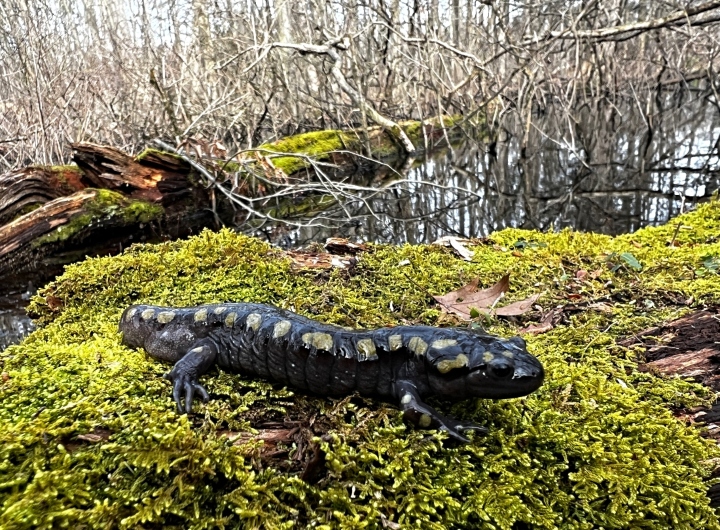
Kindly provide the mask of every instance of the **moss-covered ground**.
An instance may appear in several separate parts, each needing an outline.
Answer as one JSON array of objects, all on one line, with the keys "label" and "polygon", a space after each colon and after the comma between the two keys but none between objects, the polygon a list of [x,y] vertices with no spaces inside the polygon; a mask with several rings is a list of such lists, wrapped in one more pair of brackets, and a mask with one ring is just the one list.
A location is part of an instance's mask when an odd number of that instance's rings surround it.
[{"label": "moss-covered ground", "polygon": [[[637,371],[637,353],[616,345],[616,339],[689,311],[676,301],[692,299],[694,304],[720,303],[720,278],[711,263],[720,256],[720,203],[714,201],[663,226],[615,238],[569,231],[546,234],[509,228],[476,245],[472,262],[461,261],[448,249],[435,246],[372,246],[351,271],[294,271],[285,255],[262,242],[227,231],[203,233],[187,241],[132,247],[118,257],[91,259],[73,266],[34,299],[31,309],[39,316],[40,329],[0,355],[0,522],[0,528],[437,528],[573,528],[720,528],[717,516],[706,500],[707,477],[720,450],[672,415],[672,407],[691,407],[713,398],[703,388],[679,379],[665,379]],[[441,434],[405,427],[396,407],[360,398],[337,400],[293,394],[292,390],[215,371],[203,379],[214,400],[189,417],[176,414],[167,382],[159,376],[168,368],[120,345],[116,322],[125,306],[137,302],[182,306],[221,301],[251,301],[272,303],[327,322],[357,327],[414,323],[437,324],[442,318],[430,294],[443,294],[479,275],[486,286],[511,272],[510,302],[541,291],[545,309],[568,303],[586,310],[571,312],[564,323],[543,334],[526,336],[528,347],[546,365],[547,383],[530,397],[506,401],[476,400],[455,404],[436,403],[441,410],[488,426],[490,433],[458,447]],[[263,442],[249,435],[266,418],[303,425],[318,434],[314,442],[326,455],[306,481],[297,462],[307,448],[278,445],[275,457],[263,452]],[[515,335],[522,323],[492,320],[484,323],[494,334]]]}]

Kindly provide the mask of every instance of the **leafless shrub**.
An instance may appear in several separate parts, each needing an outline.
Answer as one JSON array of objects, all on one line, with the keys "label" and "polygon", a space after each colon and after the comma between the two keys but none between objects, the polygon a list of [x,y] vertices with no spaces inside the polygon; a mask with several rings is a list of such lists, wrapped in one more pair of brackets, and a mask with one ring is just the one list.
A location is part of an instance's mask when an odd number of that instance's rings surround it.
[{"label": "leafless shrub", "polygon": [[436,0],[247,1],[206,3],[200,0],[38,1],[4,0],[0,10],[0,172],[28,163],[58,163],[68,160],[67,143],[75,141],[106,143],[134,152],[155,138],[176,139],[192,136],[222,142],[232,150],[255,147],[261,142],[303,130],[364,124],[380,119],[424,118],[446,113],[484,114],[491,125],[510,112],[523,122],[527,134],[534,130],[533,112],[550,105],[563,109],[566,128],[560,136],[554,131],[542,131],[577,150],[576,126],[583,113],[603,103],[632,99],[651,121],[659,93],[666,90],[717,90],[720,14],[720,2],[533,1],[485,2],[454,0],[448,6]]}]

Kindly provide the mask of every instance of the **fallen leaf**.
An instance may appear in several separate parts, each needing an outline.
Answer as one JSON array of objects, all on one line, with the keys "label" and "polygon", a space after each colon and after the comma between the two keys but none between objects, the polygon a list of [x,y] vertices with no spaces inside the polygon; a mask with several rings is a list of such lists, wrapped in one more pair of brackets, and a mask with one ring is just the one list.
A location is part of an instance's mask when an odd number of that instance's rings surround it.
[{"label": "fallen leaf", "polygon": [[640,271],[642,268],[642,266],[635,256],[629,252],[625,252],[620,254],[620,258],[629,266],[636,271]]},{"label": "fallen leaf", "polygon": [[80,440],[92,443],[98,443],[103,441],[107,441],[111,436],[112,432],[105,429],[97,428],[91,433],[79,434],[76,438]]},{"label": "fallen leaf", "polygon": [[491,287],[478,291],[479,278],[476,278],[466,285],[456,290],[441,296],[432,296],[441,305],[443,312],[454,314],[461,317],[466,320],[472,320],[471,311],[473,308],[481,312],[488,313],[487,309],[493,305],[508,289],[509,285],[509,274],[506,274],[501,280]]},{"label": "fallen leaf", "polygon": [[603,269],[597,269],[591,272],[590,271],[590,276],[592,279],[596,279],[602,275],[603,271]]},{"label": "fallen leaf", "polygon": [[592,309],[606,313],[611,314],[614,312],[612,306],[606,303],[602,302],[596,302],[598,303],[593,303],[588,306],[589,309]]},{"label": "fallen leaf", "polygon": [[518,316],[523,314],[530,310],[532,306],[539,298],[541,294],[535,294],[523,300],[515,302],[505,306],[497,308],[493,312],[498,316]]},{"label": "fallen leaf", "polygon": [[521,333],[540,334],[552,330],[555,326],[557,322],[559,322],[563,313],[563,308],[556,308],[549,311],[543,318],[539,324],[532,324],[520,330]]},{"label": "fallen leaf", "polygon": [[442,312],[456,315],[468,321],[478,317],[482,314],[494,314],[498,316],[517,316],[526,313],[539,298],[540,294],[533,295],[526,299],[501,307],[495,307],[498,301],[503,298],[509,287],[509,274],[505,274],[494,286],[478,291],[479,278],[475,279],[466,285],[456,290],[441,296],[432,296],[441,306]]},{"label": "fallen leaf", "polygon": [[435,245],[450,247],[464,260],[471,261],[474,253],[465,247],[462,243],[469,243],[469,240],[457,238],[453,236],[445,236],[431,243]]}]

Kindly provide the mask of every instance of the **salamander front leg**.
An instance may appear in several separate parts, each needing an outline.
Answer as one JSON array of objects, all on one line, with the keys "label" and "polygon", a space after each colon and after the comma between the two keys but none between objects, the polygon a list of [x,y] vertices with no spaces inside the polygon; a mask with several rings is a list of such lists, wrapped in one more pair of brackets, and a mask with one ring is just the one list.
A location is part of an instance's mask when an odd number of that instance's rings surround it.
[{"label": "salamander front leg", "polygon": [[180,413],[190,413],[192,409],[192,403],[195,392],[199,393],[204,403],[210,399],[207,391],[198,381],[199,377],[208,371],[214,365],[217,352],[217,347],[214,342],[208,339],[203,339],[195,344],[174,366],[172,370],[163,376],[173,383],[173,398]]},{"label": "salamander front leg", "polygon": [[405,419],[417,426],[424,428],[433,428],[446,431],[450,437],[460,442],[467,443],[471,441],[461,433],[467,431],[488,432],[487,428],[468,422],[462,422],[453,418],[444,416],[422,401],[416,388],[410,381],[395,381],[395,390]]}]

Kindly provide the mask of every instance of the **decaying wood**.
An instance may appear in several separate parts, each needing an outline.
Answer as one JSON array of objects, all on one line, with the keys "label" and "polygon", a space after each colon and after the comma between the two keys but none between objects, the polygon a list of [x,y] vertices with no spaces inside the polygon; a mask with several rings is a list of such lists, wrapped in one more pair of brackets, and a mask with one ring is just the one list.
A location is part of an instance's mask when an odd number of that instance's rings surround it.
[{"label": "decaying wood", "polygon": [[0,176],[0,226],[5,225],[29,209],[43,204],[51,200],[82,190],[89,185],[75,169],[62,167],[30,167]]},{"label": "decaying wood", "polygon": [[720,315],[717,308],[713,308],[696,312],[658,327],[651,328],[621,342],[625,346],[638,346],[644,349],[643,356],[645,363],[641,365],[641,369],[671,376],[675,375],[696,380],[716,391],[720,391]]},{"label": "decaying wood", "polygon": [[[140,160],[115,148],[86,143],[71,144],[74,152],[73,159],[86,177],[98,188],[118,190],[133,198],[159,202],[164,199],[165,192],[174,193],[181,189],[186,190],[191,186],[187,179],[192,169],[185,161],[166,153],[152,152],[146,153]],[[163,187],[162,182],[168,184]]]},{"label": "decaying wood", "polygon": [[[215,218],[202,210],[210,205],[210,198],[204,187],[192,185],[192,168],[183,160],[171,154],[151,151],[139,159],[114,148],[86,143],[72,144],[77,167],[31,167],[0,176],[0,275],[8,288],[14,284],[12,279],[31,272],[37,282],[56,274],[61,265],[85,256],[117,251],[131,242],[150,235],[158,237],[181,237],[215,223]],[[164,206],[164,215],[150,228],[139,220],[121,214],[122,210],[136,200]],[[99,190],[111,190],[119,194],[119,203],[105,212],[98,209]]]},{"label": "decaying wood", "polygon": [[[671,322],[645,330],[620,342],[624,346],[637,347],[646,363],[640,365],[641,370],[665,375],[682,377],[702,384],[716,391],[720,391],[720,307],[714,307],[698,311]],[[720,442],[720,403],[716,403],[713,407],[678,411],[677,415],[686,421],[705,428],[704,434],[708,437]],[[708,494],[712,506],[720,507],[720,483],[709,487]],[[712,473],[712,478],[720,477],[720,466]]]}]

